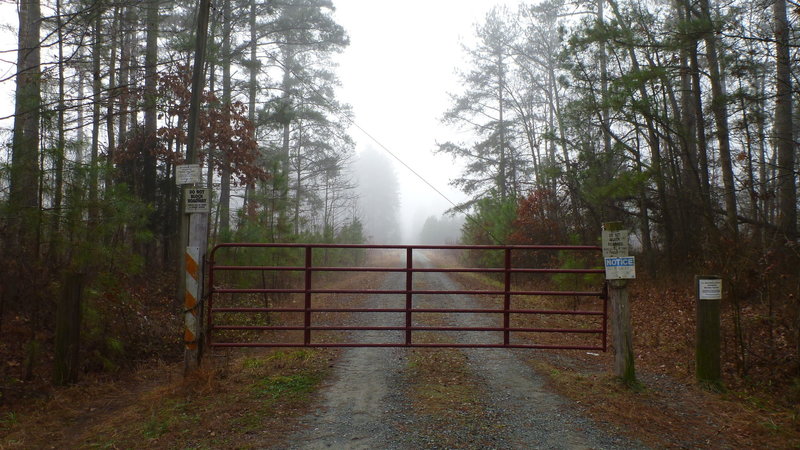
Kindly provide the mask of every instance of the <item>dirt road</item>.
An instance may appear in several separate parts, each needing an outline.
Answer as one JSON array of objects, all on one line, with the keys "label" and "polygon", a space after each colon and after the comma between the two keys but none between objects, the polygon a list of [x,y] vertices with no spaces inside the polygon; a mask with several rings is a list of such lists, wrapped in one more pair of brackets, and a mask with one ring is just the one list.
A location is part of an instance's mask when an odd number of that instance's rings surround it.
[{"label": "dirt road", "polygon": [[[408,394],[414,381],[407,374],[409,352],[405,349],[357,348],[346,351],[336,365],[332,383],[323,390],[318,405],[300,421],[302,429],[287,440],[288,448],[437,448],[453,446],[475,448],[640,448],[641,444],[599,430],[591,421],[579,415],[569,402],[545,389],[543,378],[520,360],[516,351],[492,349],[450,350],[465,353],[467,370],[479,389],[481,417],[469,417],[465,420],[439,420],[415,411]],[[449,307],[478,308],[477,300],[467,296],[415,296],[414,306],[432,307],[445,301]],[[465,315],[450,314],[442,319],[450,326],[497,326],[495,319],[475,314]],[[430,289],[452,290],[457,286],[446,274],[426,273],[415,276],[416,282],[423,283]],[[372,313],[372,317],[361,316],[369,323],[384,326],[404,324],[402,314]],[[371,307],[402,307],[405,297],[381,295],[368,300]],[[360,337],[367,342],[401,341],[400,334],[392,336],[382,332],[367,332]],[[404,289],[403,274],[391,274],[380,289]],[[460,342],[474,342],[493,338],[468,334],[454,338]],[[431,266],[431,261],[422,254],[417,254],[414,263],[416,267]]]}]

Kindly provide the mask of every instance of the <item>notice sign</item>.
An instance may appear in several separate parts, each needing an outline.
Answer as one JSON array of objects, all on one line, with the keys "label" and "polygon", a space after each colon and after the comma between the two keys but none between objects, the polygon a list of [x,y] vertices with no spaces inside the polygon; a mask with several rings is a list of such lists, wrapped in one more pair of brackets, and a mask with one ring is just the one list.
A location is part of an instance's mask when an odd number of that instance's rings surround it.
[{"label": "notice sign", "polygon": [[176,165],[176,185],[194,184],[202,182],[200,164],[185,164],[183,165]]},{"label": "notice sign", "polygon": [[722,279],[698,279],[698,298],[701,300],[722,300]]},{"label": "notice sign", "polygon": [[185,188],[185,213],[208,213],[210,209],[209,206],[209,190],[204,188]]},{"label": "notice sign", "polygon": [[629,230],[609,231],[602,230],[602,249],[604,258],[608,258],[627,257],[629,254],[629,249],[628,240]]},{"label": "notice sign", "polygon": [[625,256],[627,257],[608,257],[604,258],[605,264],[605,272],[607,281],[608,280],[635,279],[635,257]]}]

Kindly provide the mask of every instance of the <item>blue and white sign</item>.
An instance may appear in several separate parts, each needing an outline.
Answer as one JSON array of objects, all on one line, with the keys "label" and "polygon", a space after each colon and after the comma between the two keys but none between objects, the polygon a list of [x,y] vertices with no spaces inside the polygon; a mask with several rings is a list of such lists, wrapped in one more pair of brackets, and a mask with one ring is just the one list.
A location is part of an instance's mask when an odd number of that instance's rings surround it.
[{"label": "blue and white sign", "polygon": [[607,280],[634,279],[636,278],[635,273],[635,258],[631,256],[627,256],[625,257],[608,257],[604,258],[605,264],[605,272]]}]

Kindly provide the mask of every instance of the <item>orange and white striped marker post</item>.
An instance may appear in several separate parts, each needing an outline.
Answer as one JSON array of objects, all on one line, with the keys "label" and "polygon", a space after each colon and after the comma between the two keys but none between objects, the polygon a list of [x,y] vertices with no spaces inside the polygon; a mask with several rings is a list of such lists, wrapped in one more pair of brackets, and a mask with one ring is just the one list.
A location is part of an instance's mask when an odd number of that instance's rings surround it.
[{"label": "orange and white striped marker post", "polygon": [[186,274],[184,302],[185,320],[185,328],[184,337],[186,356],[186,361],[197,361],[197,353],[199,350],[200,328],[200,306],[199,301],[202,295],[201,286],[202,273],[201,272],[200,247],[186,247],[185,256],[185,268]]}]

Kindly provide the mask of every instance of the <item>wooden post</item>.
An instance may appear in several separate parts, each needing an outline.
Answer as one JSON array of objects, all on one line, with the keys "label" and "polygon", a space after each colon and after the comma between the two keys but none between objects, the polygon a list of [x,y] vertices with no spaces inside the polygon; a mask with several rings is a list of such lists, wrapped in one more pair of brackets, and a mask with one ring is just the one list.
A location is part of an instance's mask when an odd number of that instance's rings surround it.
[{"label": "wooden post", "polygon": [[[186,322],[185,343],[184,373],[188,374],[199,366],[202,353],[203,333],[202,328],[203,318],[202,291],[203,276],[202,266],[207,246],[208,213],[187,213],[185,206],[185,193],[181,188],[181,210],[179,230],[180,252],[185,252],[187,247],[199,248],[198,260],[199,272],[198,282],[200,286],[194,302],[190,307],[187,298],[193,294],[186,288],[189,282],[186,278],[188,267],[184,264],[185,258],[179,258],[179,271],[178,290],[184,294],[182,299],[186,305],[185,318]],[[205,63],[210,7],[210,0],[200,0],[198,8],[198,17],[195,48],[195,57],[193,70],[188,127],[188,137],[186,159],[186,164],[195,164],[198,160],[198,128],[204,78],[203,74]]]},{"label": "wooden post", "polygon": [[608,289],[611,312],[613,343],[615,351],[615,359],[614,363],[615,375],[621,379],[625,384],[630,386],[636,383],[631,321],[627,281],[623,280],[610,280]]},{"label": "wooden post", "polygon": [[696,377],[699,382],[715,390],[719,390],[723,388],[721,376],[720,349],[720,303],[722,296],[722,279],[718,276],[695,276],[697,315],[696,348]]},{"label": "wooden post", "polygon": [[193,213],[190,218],[189,245],[186,249],[185,260],[185,294],[184,298],[185,312],[185,345],[184,372],[188,373],[194,370],[199,366],[203,351],[205,332],[203,328],[204,306],[203,301],[204,271],[204,264],[206,249],[207,223],[207,214]]},{"label": "wooden post", "polygon": [[[614,366],[615,375],[627,386],[633,386],[637,385],[635,373],[635,367],[633,345],[633,337],[627,279],[608,279],[608,288],[609,302],[611,306],[611,325],[615,355]],[[610,258],[627,257],[627,235],[624,235],[624,244],[603,241],[604,258]],[[622,224],[618,222],[608,222],[603,224],[603,232],[616,232],[623,231]]]},{"label": "wooden post", "polygon": [[81,301],[84,279],[84,275],[79,273],[70,273],[65,278],[63,294],[56,311],[55,349],[54,362],[54,385],[67,385],[77,381],[79,361],[79,350],[81,319]]}]

